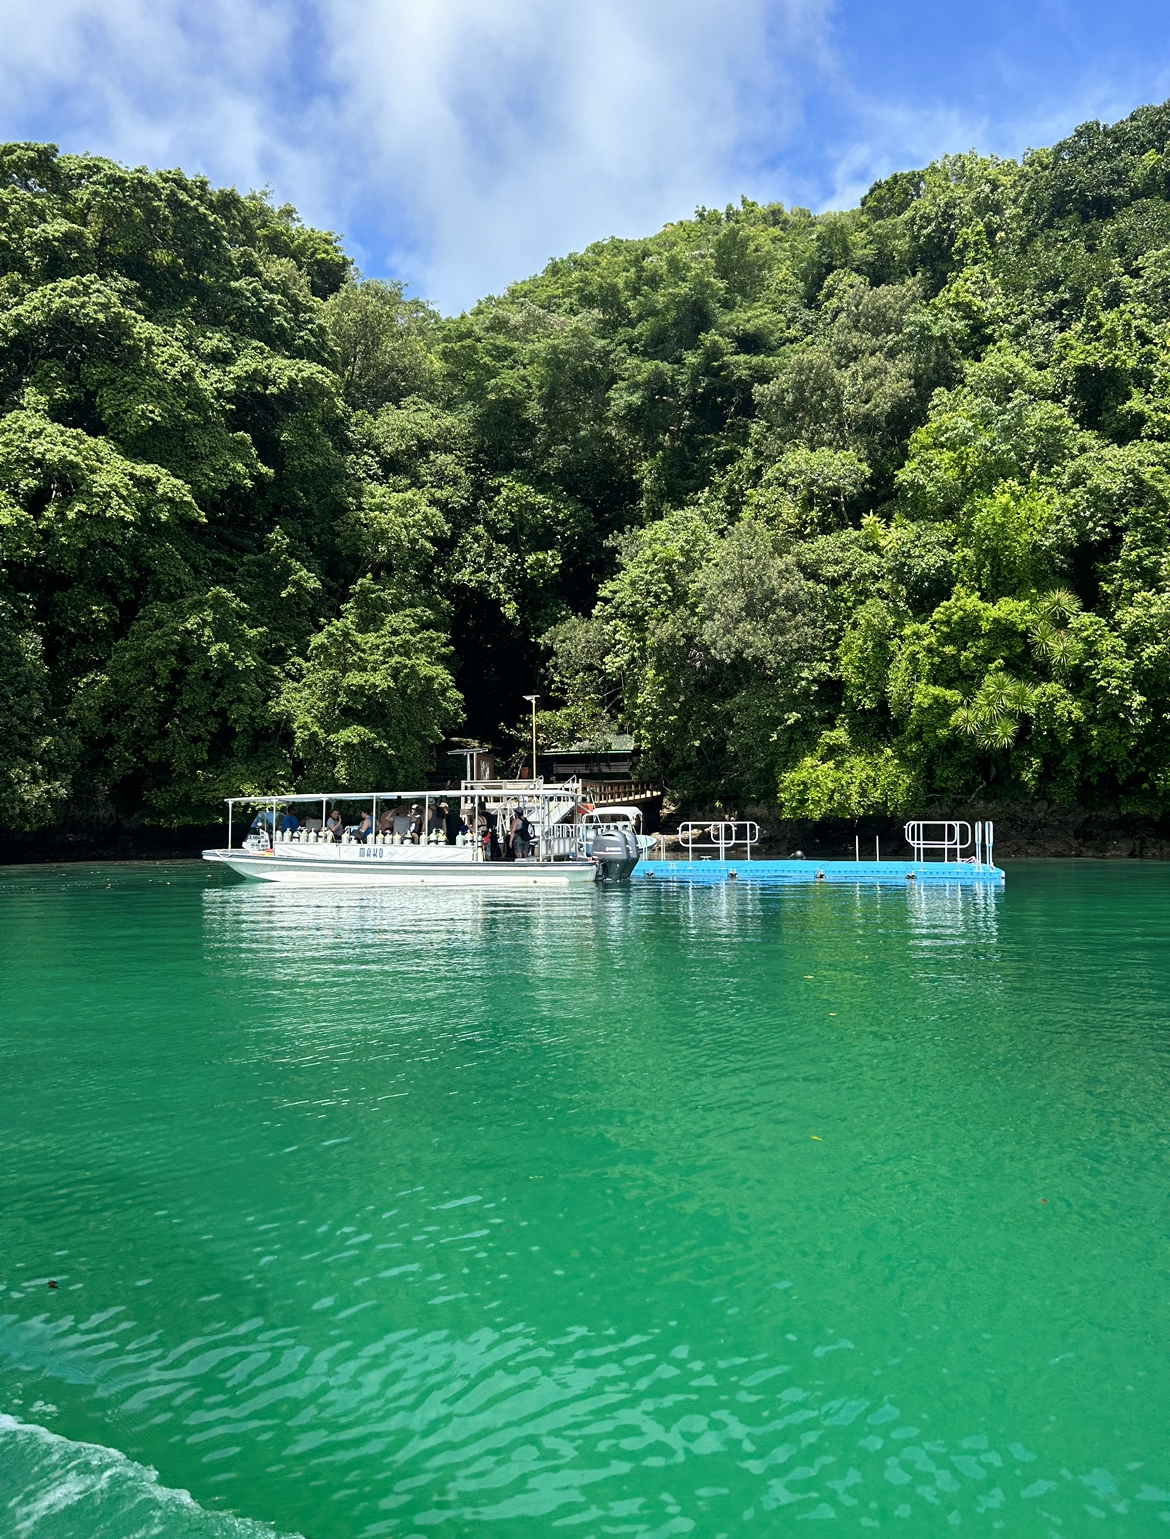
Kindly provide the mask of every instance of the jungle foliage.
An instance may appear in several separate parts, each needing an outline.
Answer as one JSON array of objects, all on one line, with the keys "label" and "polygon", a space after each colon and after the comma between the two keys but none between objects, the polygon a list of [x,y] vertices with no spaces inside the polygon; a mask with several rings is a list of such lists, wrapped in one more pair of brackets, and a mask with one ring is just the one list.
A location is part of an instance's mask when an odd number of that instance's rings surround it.
[{"label": "jungle foliage", "polygon": [[1038,795],[1159,812],[1170,806],[1170,104],[1010,161],[961,154],[875,184],[856,211],[821,216],[745,200],[637,239],[603,241],[449,320],[391,283],[360,280],[333,235],[304,227],[293,210],[173,172],[145,172],[32,144],[0,148],[0,822],[33,828],[69,807],[106,805],[167,823],[211,818],[225,793],[420,778],[451,730],[501,737],[540,688],[545,743],[633,731],[647,772],[693,803],[775,800],[792,816],[854,816],[967,796]]}]

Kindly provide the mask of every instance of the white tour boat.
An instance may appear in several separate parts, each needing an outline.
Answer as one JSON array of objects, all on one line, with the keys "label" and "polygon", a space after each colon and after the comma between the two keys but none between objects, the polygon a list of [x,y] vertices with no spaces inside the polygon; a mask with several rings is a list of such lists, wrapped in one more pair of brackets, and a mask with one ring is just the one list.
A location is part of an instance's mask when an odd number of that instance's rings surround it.
[{"label": "white tour boat", "polygon": [[[228,846],[203,851],[203,859],[226,865],[243,876],[269,882],[303,885],[547,887],[628,880],[642,853],[639,838],[629,819],[608,819],[600,829],[577,781],[547,785],[541,780],[463,781],[458,789],[227,798]],[[239,847],[233,841],[235,809],[257,810]],[[518,819],[522,823],[517,855],[506,849],[506,833]]]}]

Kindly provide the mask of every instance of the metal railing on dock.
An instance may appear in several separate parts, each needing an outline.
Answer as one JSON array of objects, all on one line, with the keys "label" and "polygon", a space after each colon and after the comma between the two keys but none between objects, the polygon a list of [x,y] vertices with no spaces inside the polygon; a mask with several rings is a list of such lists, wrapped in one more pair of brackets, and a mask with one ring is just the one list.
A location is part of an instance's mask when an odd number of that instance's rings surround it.
[{"label": "metal railing on dock", "polygon": [[716,821],[712,822],[684,822],[679,825],[678,832],[679,843],[687,848],[687,859],[691,861],[695,849],[718,849],[718,860],[726,861],[727,851],[741,844],[746,846],[746,858],[750,861],[752,845],[759,842],[759,828],[757,823],[749,821]]},{"label": "metal railing on dock", "polygon": [[[913,850],[915,863],[923,864],[927,852],[941,852],[943,863],[952,860],[978,865],[993,866],[994,824],[989,821],[972,824],[959,820],[912,820],[905,825],[904,831],[906,840]],[[973,850],[972,855],[964,856],[963,850]]]}]

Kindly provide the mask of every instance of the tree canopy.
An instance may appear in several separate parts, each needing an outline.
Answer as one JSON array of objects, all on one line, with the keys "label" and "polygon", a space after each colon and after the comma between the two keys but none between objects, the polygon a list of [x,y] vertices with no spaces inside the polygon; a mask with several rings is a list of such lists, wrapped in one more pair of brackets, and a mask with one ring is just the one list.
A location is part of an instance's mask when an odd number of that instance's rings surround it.
[{"label": "tree canopy", "polygon": [[162,822],[202,821],[227,793],[420,777],[451,730],[501,738],[539,688],[544,742],[633,731],[645,768],[690,802],[776,800],[791,816],[857,816],[942,798],[1039,795],[1162,812],[1170,793],[1170,103],[1011,161],[961,154],[875,184],[856,210],[822,215],[749,202],[696,214],[644,239],[599,241],[457,317],[443,318],[394,283],[361,280],[334,235],[304,227],[293,209],[194,179],[18,143],[0,149],[0,821],[35,828],[70,807],[108,805]]}]

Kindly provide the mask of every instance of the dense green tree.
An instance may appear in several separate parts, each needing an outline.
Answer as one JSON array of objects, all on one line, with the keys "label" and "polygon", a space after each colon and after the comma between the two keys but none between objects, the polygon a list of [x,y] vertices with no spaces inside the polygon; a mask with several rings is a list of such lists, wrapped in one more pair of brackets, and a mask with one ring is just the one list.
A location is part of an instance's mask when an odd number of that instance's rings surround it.
[{"label": "dense green tree", "polygon": [[430,750],[461,716],[461,701],[448,670],[449,652],[445,636],[431,626],[428,612],[403,607],[401,595],[368,579],[361,579],[338,617],[324,625],[309,641],[307,659],[294,667],[276,706],[291,726],[294,750],[309,779],[319,786],[356,786],[369,789],[412,789],[425,781]]},{"label": "dense green tree", "polygon": [[[769,780],[793,816],[851,815],[906,808],[934,796],[1038,794],[1162,808],[1170,772],[1165,628],[1170,510],[1166,484],[1170,213],[1162,161],[1170,141],[1170,114],[1159,107],[1107,129],[1095,124],[1020,163],[959,156],[874,186],[857,212],[800,223],[744,207],[721,216],[727,224],[765,226],[765,265],[754,292],[772,292],[771,352],[754,387],[747,434],[729,413],[719,431],[724,455],[707,453],[701,487],[673,486],[666,516],[643,498],[638,536],[620,547],[618,574],[602,585],[590,632],[609,646],[567,679],[563,628],[550,638],[560,688],[585,720],[590,690],[607,718],[636,728],[648,762],[683,794],[696,800],[760,796]],[[766,633],[741,655],[753,678],[741,693],[717,664],[702,596],[724,584],[749,603],[754,584],[735,554],[747,528],[767,530],[806,588],[782,592]],[[768,556],[755,549],[752,575],[766,582]]]},{"label": "dense green tree", "polygon": [[[329,296],[352,287],[349,262],[331,235],[303,227],[294,212],[172,172],[131,171],[97,158],[59,155],[52,146],[9,145],[0,152],[0,599],[5,622],[0,773],[1,814],[10,826],[36,826],[70,806],[179,822],[213,818],[228,791],[289,787],[308,769],[299,718],[285,703],[318,638],[346,612],[348,586],[363,575],[350,553],[351,526],[378,495],[354,474],[355,442],[330,322]],[[413,638],[419,667],[432,667],[433,635],[407,626],[395,657],[400,666]],[[410,707],[401,730],[429,743],[437,729]]]},{"label": "dense green tree", "polygon": [[347,403],[355,409],[374,412],[384,405],[400,402],[408,396],[427,395],[434,387],[437,371],[434,355],[428,344],[428,334],[438,317],[424,301],[406,299],[402,284],[375,280],[343,284],[328,296],[325,306],[325,317],[335,354],[335,362]]},{"label": "dense green tree", "polygon": [[45,824],[67,807],[108,807],[166,821],[207,817],[227,791],[424,775],[441,734],[457,727],[502,741],[536,687],[546,743],[633,730],[647,771],[695,804],[778,798],[791,814],[857,816],[945,797],[1042,795],[1165,810],[1170,781],[1170,104],[1076,133],[1017,162],[964,153],[875,183],[857,209],[818,216],[776,204],[704,209],[642,240],[604,240],[454,317],[442,318],[396,283],[360,280],[335,239],[264,198],[28,144],[0,149],[0,815],[10,827]]}]

